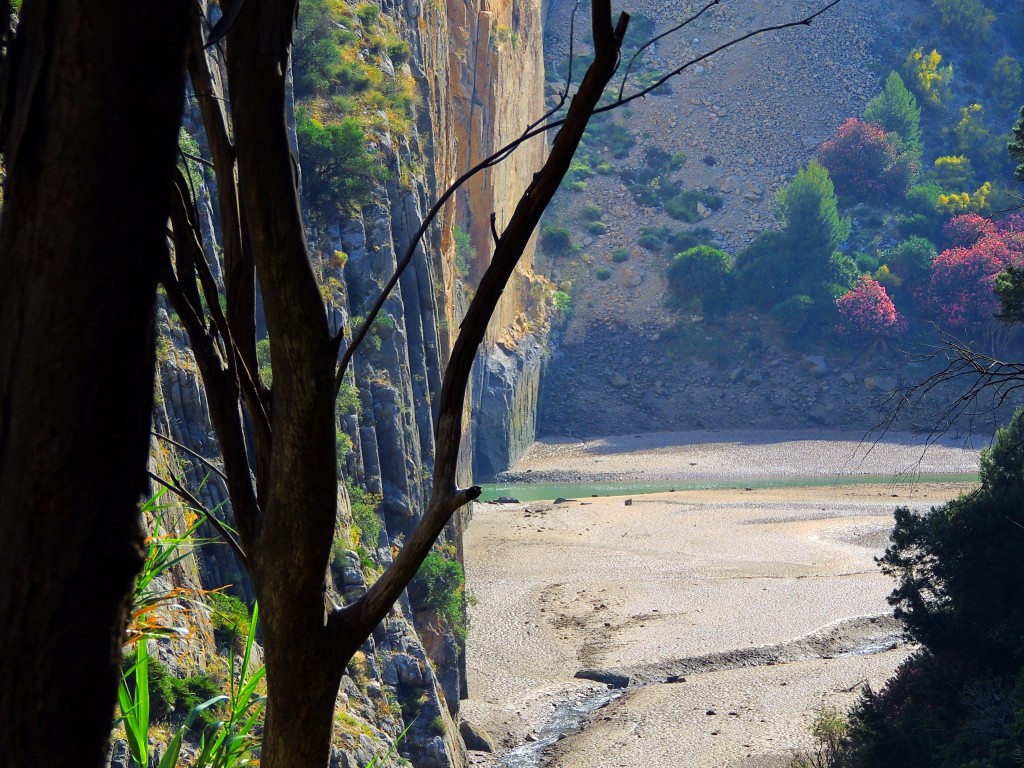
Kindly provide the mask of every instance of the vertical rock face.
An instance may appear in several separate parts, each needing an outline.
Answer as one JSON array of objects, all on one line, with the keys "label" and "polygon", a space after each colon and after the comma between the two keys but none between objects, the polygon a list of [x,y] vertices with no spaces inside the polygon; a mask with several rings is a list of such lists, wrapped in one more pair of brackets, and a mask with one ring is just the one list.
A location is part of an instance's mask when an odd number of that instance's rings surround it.
[{"label": "vertical rock face", "polygon": [[[544,113],[543,90],[544,75],[542,9],[540,0],[447,0],[452,43],[450,53],[459,169],[470,168],[512,141]],[[547,331],[547,297],[553,289],[548,281],[534,272],[535,244],[531,243],[510,283],[490,325],[474,392],[474,474],[477,481],[508,467],[534,439],[536,403],[541,345]],[[515,205],[545,157],[545,137],[537,137],[521,145],[508,159],[470,180],[458,198],[457,216],[477,255],[469,267],[469,283],[474,284],[486,267],[492,247],[491,216],[499,234],[514,211]]]},{"label": "vertical rock face", "polygon": [[[351,330],[367,313],[435,199],[461,172],[516,137],[542,110],[543,65],[540,0],[423,0],[380,0],[381,9],[410,47],[410,58],[396,66],[383,51],[377,64],[382,71],[408,69],[419,90],[419,111],[410,131],[384,130],[373,136],[389,172],[357,214],[308,210],[308,241],[332,327]],[[451,343],[475,281],[486,267],[490,252],[490,215],[500,231],[544,155],[544,139],[535,139],[499,166],[475,178],[444,210],[429,230],[354,360],[338,415],[339,459],[344,476],[382,498],[378,510],[382,523],[379,539],[356,547],[346,489],[339,488],[339,523],[332,568],[335,590],[346,599],[356,599],[416,524],[427,499],[433,462],[435,404]],[[394,742],[410,722],[414,723],[398,749],[421,768],[463,766],[466,755],[456,725],[459,698],[466,693],[461,644],[431,609],[411,604],[406,596],[355,658],[343,681],[338,703],[355,721],[339,720],[332,766],[365,765],[381,742]],[[505,468],[532,440],[550,284],[533,272],[533,248],[529,248],[492,322],[473,386],[480,415],[475,427],[476,475],[488,475]],[[171,314],[162,313],[156,429],[217,466],[219,455],[204,392],[184,333]],[[181,450],[173,460],[204,504],[231,519],[227,490],[202,463]],[[198,564],[207,589],[233,583],[242,595],[248,593],[246,576],[226,547],[206,547]],[[213,254],[219,225],[214,194],[201,185],[198,194],[207,249]],[[465,276],[456,267],[453,231],[458,220],[478,253]],[[454,520],[447,535],[450,551],[461,553],[461,518]],[[204,146],[197,115],[185,127]],[[472,439],[466,440],[465,471],[470,471]],[[373,745],[360,736],[373,733]]]}]

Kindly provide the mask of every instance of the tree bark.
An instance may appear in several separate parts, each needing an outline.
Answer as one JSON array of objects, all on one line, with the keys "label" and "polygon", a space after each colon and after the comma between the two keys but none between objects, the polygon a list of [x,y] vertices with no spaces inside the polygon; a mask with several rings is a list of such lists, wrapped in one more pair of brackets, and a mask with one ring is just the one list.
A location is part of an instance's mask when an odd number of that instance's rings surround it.
[{"label": "tree bark", "polygon": [[185,0],[137,3],[26,0],[17,37],[7,61],[3,147],[8,171],[0,239],[0,611],[6,627],[0,635],[0,749],[4,766],[102,765],[111,726],[128,598],[140,563],[142,534],[136,503],[144,487],[153,384],[155,295],[159,267],[165,257],[168,195],[182,105],[185,39],[189,5]]}]

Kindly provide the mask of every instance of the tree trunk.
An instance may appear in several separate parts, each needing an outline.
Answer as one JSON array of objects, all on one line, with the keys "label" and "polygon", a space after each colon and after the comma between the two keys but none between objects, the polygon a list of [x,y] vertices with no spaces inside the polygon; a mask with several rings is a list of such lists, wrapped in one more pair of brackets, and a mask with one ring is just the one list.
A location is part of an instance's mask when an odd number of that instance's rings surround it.
[{"label": "tree trunk", "polygon": [[104,760],[119,672],[121,639],[133,577],[141,562],[141,531],[136,503],[144,488],[153,381],[155,293],[169,206],[170,180],[182,104],[184,47],[189,4],[184,0],[123,4],[108,1],[26,0],[16,43],[6,63],[11,68],[4,98],[4,151],[8,170],[0,242],[0,612],[5,624],[0,643],[0,751],[5,766],[100,766]]}]

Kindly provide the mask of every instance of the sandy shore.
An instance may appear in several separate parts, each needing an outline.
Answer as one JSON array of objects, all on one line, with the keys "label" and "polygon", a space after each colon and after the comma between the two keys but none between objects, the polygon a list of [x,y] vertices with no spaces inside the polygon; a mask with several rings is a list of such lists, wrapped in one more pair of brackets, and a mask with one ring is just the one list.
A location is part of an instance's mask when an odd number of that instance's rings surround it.
[{"label": "sandy shore", "polygon": [[979,450],[985,443],[969,438],[933,438],[905,433],[870,434],[858,433],[839,434],[809,431],[783,431],[771,432],[751,431],[715,431],[667,432],[594,439],[544,439],[536,442],[512,469],[498,476],[501,481],[557,482],[634,480],[647,481],[730,478],[734,477],[763,478],[805,476],[841,478],[856,475],[909,475],[977,471]]},{"label": "sandy shore", "polygon": [[[632,678],[625,697],[600,710],[582,732],[558,741],[550,764],[578,768],[643,764],[655,768],[775,765],[809,742],[808,726],[819,709],[848,707],[865,681],[879,686],[909,651],[903,646],[882,653],[856,653],[877,639],[881,648],[894,645],[885,598],[894,584],[879,572],[872,559],[884,549],[894,506],[905,503],[921,508],[947,500],[968,486],[925,482],[912,486],[873,485],[682,492],[623,498],[608,498],[522,505],[478,505],[466,536],[467,582],[476,599],[468,648],[469,700],[463,702],[464,717],[490,731],[506,750],[533,736],[562,700],[604,688],[573,676],[581,669],[612,670]],[[619,466],[672,467],[673,446],[663,444],[641,452],[599,454]],[[954,450],[938,462],[929,450],[929,472],[953,472],[977,467],[977,459]],[[763,439],[750,450],[790,456],[807,455],[806,446],[781,447]],[[820,460],[851,449],[849,443],[820,441],[810,452]],[[732,447],[705,445],[696,449],[705,456],[732,455]],[[546,458],[547,471],[574,471],[578,454],[560,466]],[[678,452],[675,467],[690,467],[690,450]],[[802,464],[802,475],[812,475],[823,462]],[[474,754],[474,764],[493,764],[495,758]]]}]

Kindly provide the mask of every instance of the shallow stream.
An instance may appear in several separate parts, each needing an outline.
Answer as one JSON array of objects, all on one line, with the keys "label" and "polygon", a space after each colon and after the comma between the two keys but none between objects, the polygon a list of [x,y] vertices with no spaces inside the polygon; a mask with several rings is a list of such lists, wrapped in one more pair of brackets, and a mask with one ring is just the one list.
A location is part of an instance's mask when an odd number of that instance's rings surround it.
[{"label": "shallow stream", "polygon": [[865,484],[906,485],[935,482],[950,483],[969,483],[978,481],[978,473],[923,473],[894,476],[879,474],[828,476],[790,476],[750,478],[737,477],[719,478],[690,478],[671,481],[639,482],[635,481],[506,483],[484,484],[480,501],[485,502],[503,498],[512,498],[524,502],[530,502],[560,498],[573,499],[604,496],[638,495],[673,491],[730,489],[747,488],[754,489],[804,487],[828,487]]}]

